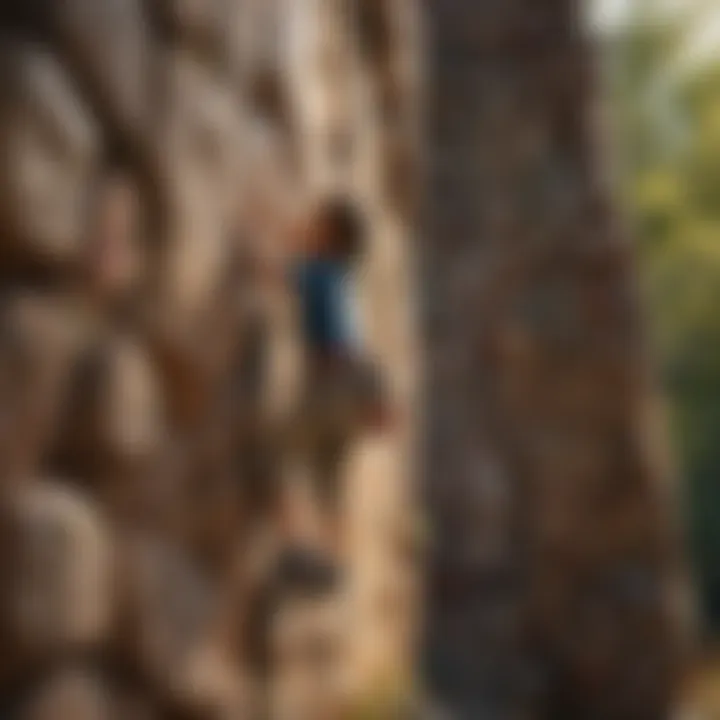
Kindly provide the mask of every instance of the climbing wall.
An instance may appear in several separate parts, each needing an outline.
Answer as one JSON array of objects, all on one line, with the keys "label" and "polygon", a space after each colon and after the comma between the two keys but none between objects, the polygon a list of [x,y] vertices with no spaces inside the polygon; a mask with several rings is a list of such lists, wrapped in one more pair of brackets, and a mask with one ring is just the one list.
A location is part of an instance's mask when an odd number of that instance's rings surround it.
[{"label": "climbing wall", "polygon": [[[170,718],[335,717],[349,679],[353,694],[368,692],[380,677],[393,679],[410,651],[412,580],[405,551],[416,378],[408,207],[387,190],[393,170],[381,104],[389,78],[404,63],[367,41],[398,22],[382,3],[372,9],[367,38],[359,32],[361,3],[320,0],[90,0],[9,2],[0,6],[0,401],[9,421],[0,423],[1,639],[0,716],[16,718]],[[274,430],[294,405],[302,354],[291,299],[267,293],[254,264],[260,256],[280,252],[288,219],[326,193],[339,190],[353,196],[368,218],[372,236],[359,287],[369,349],[388,377],[399,421],[387,436],[355,445],[342,472],[352,547],[348,591],[325,602],[284,604],[274,583],[273,502],[287,470]],[[312,652],[330,637],[323,659]],[[337,667],[344,677],[327,684]]]}]

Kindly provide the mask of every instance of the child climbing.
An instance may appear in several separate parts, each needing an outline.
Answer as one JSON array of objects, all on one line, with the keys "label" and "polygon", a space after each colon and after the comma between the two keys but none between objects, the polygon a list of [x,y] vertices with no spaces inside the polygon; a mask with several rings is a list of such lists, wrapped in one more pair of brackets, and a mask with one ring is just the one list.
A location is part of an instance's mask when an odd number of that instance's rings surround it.
[{"label": "child climbing", "polygon": [[300,239],[291,262],[292,279],[300,297],[303,330],[310,362],[323,371],[335,364],[350,361],[359,349],[358,332],[352,299],[351,277],[361,252],[364,233],[361,219],[352,206],[339,200],[332,200],[316,209]]},{"label": "child climbing", "polygon": [[343,514],[341,510],[343,487],[343,461],[352,442],[363,434],[379,432],[386,428],[390,419],[389,404],[378,369],[370,359],[356,312],[355,281],[366,243],[366,227],[362,213],[352,201],[342,196],[322,200],[314,209],[291,249],[290,279],[298,298],[302,337],[305,347],[306,369],[304,395],[295,424],[301,451],[307,459],[321,511],[327,548],[334,555],[343,555]]},{"label": "child climbing", "polygon": [[[290,280],[298,296],[308,378],[313,387],[319,381],[326,391],[329,382],[341,379],[349,384],[334,388],[335,391],[345,390],[354,396],[355,405],[343,408],[352,413],[356,430],[381,428],[387,419],[387,408],[376,387],[379,379],[371,366],[360,328],[356,304],[355,280],[365,247],[366,233],[364,220],[360,212],[350,200],[339,197],[322,201],[313,211],[306,226],[299,232],[299,241],[290,250]],[[336,421],[348,421],[349,417],[335,417]]]},{"label": "child climbing", "polygon": [[[297,344],[291,354],[301,351],[300,397],[295,399],[295,373],[283,398],[293,399],[270,412],[270,428],[263,422],[265,442],[256,443],[265,481],[254,482],[272,495],[270,522],[283,546],[295,549],[285,554],[283,566],[294,577],[326,576],[326,560],[334,569],[344,553],[343,466],[349,448],[359,436],[383,431],[390,418],[389,406],[379,372],[371,360],[356,310],[355,284],[367,242],[366,218],[356,202],[346,195],[335,194],[310,201],[302,178],[284,141],[264,129],[255,148],[258,158],[242,196],[241,223],[259,298],[288,295],[297,309]],[[315,497],[313,512],[307,513],[305,488]],[[301,469],[310,486],[295,482],[294,469]],[[268,394],[276,399],[276,388]]]},{"label": "child climbing", "polygon": [[[305,369],[300,400],[290,418],[282,443],[286,451],[307,469],[320,517],[314,536],[319,532],[323,555],[339,560],[344,556],[343,466],[348,450],[359,437],[387,430],[391,414],[381,375],[370,357],[356,310],[355,283],[367,240],[366,224],[362,212],[352,200],[344,196],[332,196],[321,199],[301,214],[302,220],[285,233],[280,251],[272,262],[262,264],[270,280],[281,283],[296,299],[300,341]],[[307,521],[300,519],[290,490],[286,487],[279,504],[283,535],[296,540],[309,537]]]}]

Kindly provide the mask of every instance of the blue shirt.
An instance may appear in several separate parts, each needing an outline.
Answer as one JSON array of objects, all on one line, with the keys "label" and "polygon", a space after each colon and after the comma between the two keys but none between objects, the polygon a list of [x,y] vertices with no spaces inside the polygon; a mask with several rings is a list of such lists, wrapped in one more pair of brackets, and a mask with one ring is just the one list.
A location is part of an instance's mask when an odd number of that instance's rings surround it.
[{"label": "blue shirt", "polygon": [[314,350],[322,352],[338,352],[345,353],[353,350],[357,341],[356,321],[353,303],[354,299],[350,279],[350,268],[347,263],[325,258],[310,258],[299,261],[293,268],[293,278],[300,300],[303,331],[307,343]]}]

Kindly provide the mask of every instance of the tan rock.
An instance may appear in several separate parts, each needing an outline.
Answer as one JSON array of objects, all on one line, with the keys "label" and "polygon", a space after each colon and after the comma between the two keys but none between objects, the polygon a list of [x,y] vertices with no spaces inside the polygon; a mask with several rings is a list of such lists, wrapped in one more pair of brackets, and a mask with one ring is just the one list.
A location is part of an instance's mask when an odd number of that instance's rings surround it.
[{"label": "tan rock", "polygon": [[3,446],[3,475],[16,478],[30,475],[38,470],[53,443],[62,406],[74,362],[85,340],[86,328],[72,301],[67,302],[52,295],[28,292],[15,292],[5,298],[0,315],[0,380],[2,387],[5,420],[0,433],[0,441]]},{"label": "tan rock", "polygon": [[103,520],[95,506],[62,484],[55,482],[35,482],[18,488],[5,499],[3,506],[3,531],[5,538],[2,557],[3,597],[2,623],[8,652],[32,662],[41,662],[66,650],[95,646],[107,638],[113,606],[112,594],[113,552]]},{"label": "tan rock", "polygon": [[38,686],[14,717],[18,720],[67,720],[71,718],[79,720],[110,720],[115,717],[113,699],[107,686],[94,673],[70,668],[62,669]]},{"label": "tan rock", "polygon": [[51,54],[40,46],[18,41],[4,43],[0,55],[2,121],[0,135],[0,185],[2,189],[0,204],[3,252],[8,253],[19,263],[37,262],[55,264],[78,260],[84,239],[85,214],[98,155],[98,132],[94,121],[73,87],[71,79]]},{"label": "tan rock", "polygon": [[53,47],[71,72],[80,91],[101,122],[107,138],[135,161],[139,161],[138,169],[148,167],[151,153],[149,142],[157,108],[153,104],[157,97],[152,91],[153,49],[149,34],[142,0],[71,0],[53,6],[48,12],[52,28],[51,38]]}]

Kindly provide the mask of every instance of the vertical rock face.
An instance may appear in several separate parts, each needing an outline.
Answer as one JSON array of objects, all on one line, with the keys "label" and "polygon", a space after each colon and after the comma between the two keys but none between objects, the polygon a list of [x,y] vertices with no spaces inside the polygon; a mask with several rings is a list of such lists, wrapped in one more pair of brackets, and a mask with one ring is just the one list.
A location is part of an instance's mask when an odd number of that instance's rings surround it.
[{"label": "vertical rock face", "polygon": [[[349,655],[361,686],[406,660],[409,632],[403,629],[409,584],[401,577],[396,526],[404,508],[412,443],[411,413],[415,390],[410,265],[406,251],[408,210],[390,194],[385,178],[396,175],[396,139],[409,119],[412,84],[405,76],[405,45],[394,40],[404,23],[392,4],[367,6],[348,0],[86,0],[9,2],[0,6],[0,294],[3,303],[0,327],[0,514],[1,636],[9,651],[0,666],[0,715],[44,717],[75,713],[79,717],[134,716],[136,704],[147,717],[244,717],[256,696],[244,692],[243,674],[265,683],[269,667],[246,650],[263,631],[266,650],[272,643],[266,604],[270,588],[262,539],[254,535],[278,502],[272,475],[282,463],[271,457],[256,408],[232,406],[266,399],[246,385],[286,374],[291,361],[256,353],[248,322],[263,299],[250,288],[242,251],[286,240],[288,206],[340,190],[351,196],[367,219],[371,237],[359,288],[370,350],[388,377],[402,422],[378,442],[358,444],[348,463],[346,485],[354,545],[349,610],[355,626],[350,645],[332,645],[325,661],[300,672],[308,717],[335,716],[318,689],[328,666]],[[339,634],[338,609],[312,607],[278,618],[280,661],[297,644],[311,658],[318,636]],[[291,662],[277,674],[281,687],[297,685]],[[253,224],[253,203],[265,201],[264,218]],[[360,14],[376,38],[359,38]],[[266,366],[247,378],[253,358]],[[302,717],[291,696],[288,717]]]},{"label": "vertical rock face", "polygon": [[[52,54],[24,41],[7,39],[0,50],[0,62],[2,77],[2,116],[0,175],[3,199],[0,211],[3,227],[2,253],[6,259],[27,262],[31,259],[50,264],[61,264],[78,258],[83,224],[82,208],[87,205],[90,179],[96,171],[98,148],[97,127],[73,92],[72,79]],[[44,182],[35,181],[41,173]]]},{"label": "vertical rock face", "polygon": [[[204,3],[81,2],[5,4],[0,12],[0,147],[0,248],[1,262],[0,383],[2,390],[0,517],[2,590],[0,632],[6,652],[0,667],[0,715],[11,717],[118,717],[113,706],[137,695],[163,718],[171,711],[197,713],[202,717],[237,717],[246,698],[239,690],[242,659],[215,636],[218,599],[228,591],[226,566],[239,543],[237,487],[241,484],[235,454],[226,439],[237,430],[220,402],[234,385],[229,356],[244,332],[227,294],[237,218],[235,207],[242,110],[222,35],[232,24],[231,3],[214,3],[213,12],[201,13]],[[144,192],[150,179],[158,194]]]},{"label": "vertical rock face", "polygon": [[427,673],[435,692],[458,718],[660,718],[668,715],[678,657],[673,602],[677,565],[664,469],[656,461],[659,439],[647,440],[651,394],[634,285],[632,252],[614,224],[596,155],[591,121],[592,61],[579,24],[577,2],[424,2],[429,37],[429,215],[423,250],[424,325],[427,372],[426,501],[431,513],[433,541],[428,580]]}]

